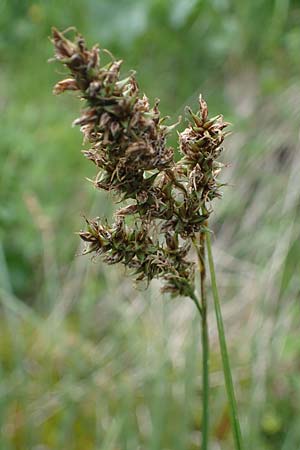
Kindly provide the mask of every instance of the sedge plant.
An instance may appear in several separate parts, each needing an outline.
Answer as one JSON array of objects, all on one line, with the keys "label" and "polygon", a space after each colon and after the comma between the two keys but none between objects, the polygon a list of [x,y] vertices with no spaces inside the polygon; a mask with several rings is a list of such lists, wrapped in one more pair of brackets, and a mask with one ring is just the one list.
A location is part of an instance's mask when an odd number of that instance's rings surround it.
[{"label": "sedge plant", "polygon": [[[228,124],[221,115],[209,119],[207,105],[203,98],[199,96],[199,110],[195,113],[188,107],[189,121],[187,128],[178,134],[179,160],[174,159],[174,149],[167,144],[167,137],[178,125],[166,125],[166,118],[160,116],[158,99],[152,107],[147,97],[140,91],[133,71],[125,79],[120,76],[122,60],[116,60],[106,49],[100,53],[98,46],[88,49],[82,36],[75,31],[73,39],[68,39],[65,33],[53,28],[51,39],[55,49],[55,59],[68,69],[68,76],[54,86],[54,95],[74,90],[85,104],[81,114],[72,124],[80,126],[87,147],[82,153],[98,168],[93,183],[96,188],[112,193],[115,200],[121,204],[110,221],[105,218],[86,218],[86,229],[78,233],[86,245],[84,253],[99,256],[108,264],[122,263],[138,282],[143,280],[148,283],[155,278],[162,280],[162,291],[174,296],[186,297],[194,302],[201,322],[203,383],[202,408],[202,450],[209,449],[209,338],[207,316],[206,260],[209,266],[224,374],[236,450],[243,450],[242,440],[217,286],[208,224],[212,209],[211,205],[213,200],[220,197],[222,184],[217,178],[223,166],[219,159]],[[195,290],[195,264],[191,251],[192,247],[196,252],[199,266],[200,296]],[[99,57],[108,54],[109,62],[103,66]]]}]

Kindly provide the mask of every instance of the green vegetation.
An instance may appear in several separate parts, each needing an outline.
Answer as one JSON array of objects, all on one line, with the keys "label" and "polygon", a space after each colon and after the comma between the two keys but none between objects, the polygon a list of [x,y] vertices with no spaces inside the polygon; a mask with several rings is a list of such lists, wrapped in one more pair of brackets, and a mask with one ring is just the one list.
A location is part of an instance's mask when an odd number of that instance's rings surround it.
[{"label": "green vegetation", "polygon": [[[78,238],[73,232],[83,227],[81,214],[106,216],[112,208],[109,198],[95,191],[83,178],[93,174],[93,168],[80,154],[81,133],[67,128],[77,114],[76,100],[70,96],[63,101],[51,95],[52,87],[60,77],[46,62],[53,54],[48,39],[52,24],[62,29],[74,24],[88,38],[89,44],[99,42],[125,60],[125,71],[135,67],[141,87],[153,99],[159,96],[163,115],[172,112],[171,124],[182,113],[184,104],[196,105],[200,91],[207,99],[212,115],[222,112],[233,124],[224,159],[232,162],[222,176],[230,181],[211,225],[216,235],[212,238],[225,324],[246,449],[287,450],[300,448],[300,434],[297,413],[300,396],[299,362],[300,350],[298,330],[299,314],[299,180],[300,6],[296,0],[232,1],[227,0],[177,1],[149,0],[41,2],[2,0],[0,4],[1,111],[0,192],[0,297],[1,303],[0,336],[0,448],[5,450],[100,449],[194,450],[199,448],[202,361],[199,355],[200,330],[193,304],[167,297],[162,301],[155,282],[148,291],[136,291],[124,276],[124,270],[115,266],[111,269],[74,255],[80,252]],[[211,350],[211,432],[214,448],[231,449],[230,418],[221,370],[213,305],[208,302]]]}]

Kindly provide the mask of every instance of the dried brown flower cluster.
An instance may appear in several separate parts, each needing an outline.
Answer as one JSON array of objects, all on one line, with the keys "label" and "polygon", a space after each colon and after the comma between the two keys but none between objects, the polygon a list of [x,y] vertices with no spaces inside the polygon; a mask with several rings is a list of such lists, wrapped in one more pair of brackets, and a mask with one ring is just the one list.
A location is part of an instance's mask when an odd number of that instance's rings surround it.
[{"label": "dried brown flower cluster", "polygon": [[166,126],[158,108],[158,100],[151,108],[147,96],[141,95],[133,72],[123,80],[120,75],[121,61],[117,61],[110,55],[111,61],[106,65],[101,67],[98,47],[87,49],[84,39],[77,33],[72,41],[66,38],[64,34],[53,28],[52,39],[55,49],[55,58],[68,68],[69,77],[54,86],[54,93],[59,94],[67,90],[78,91],[86,106],[81,115],[73,124],[80,125],[85,140],[91,147],[83,151],[84,155],[98,167],[99,171],[94,181],[95,187],[116,193],[127,204],[116,212],[114,223],[110,226],[97,219],[87,221],[87,230],[80,232],[80,236],[88,244],[85,253],[93,252],[97,255],[103,255],[104,260],[110,264],[121,262],[137,274],[137,280],[160,278],[164,280],[163,290],[175,295],[194,296],[194,264],[188,257],[190,246],[198,232],[202,230],[211,211],[209,204],[212,199],[220,196],[220,183],[217,178],[222,166],[217,160],[222,150],[221,145],[226,134],[224,130],[227,125],[220,115],[209,120],[206,102],[200,97],[198,114],[189,111],[192,121],[178,137],[182,158],[176,163],[174,159],[174,150],[166,144],[166,137],[176,125]]}]

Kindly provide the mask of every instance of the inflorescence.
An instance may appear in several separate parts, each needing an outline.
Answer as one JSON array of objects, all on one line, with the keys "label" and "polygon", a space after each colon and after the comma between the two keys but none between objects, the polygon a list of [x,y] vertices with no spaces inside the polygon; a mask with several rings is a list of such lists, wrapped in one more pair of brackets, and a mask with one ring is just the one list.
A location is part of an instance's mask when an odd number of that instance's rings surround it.
[{"label": "inflorescence", "polygon": [[102,256],[108,264],[122,263],[134,272],[138,281],[143,280],[149,282],[154,278],[161,278],[164,282],[162,290],[173,295],[194,296],[194,263],[188,255],[196,234],[204,230],[211,211],[211,201],[220,195],[221,184],[217,177],[223,165],[217,160],[221,153],[227,124],[221,115],[209,119],[207,105],[200,95],[197,115],[188,109],[191,120],[187,128],[178,135],[181,158],[176,162],[174,158],[174,149],[167,145],[167,136],[177,125],[165,126],[166,118],[161,118],[157,100],[151,108],[148,98],[140,93],[134,73],[125,78],[121,78],[120,71],[122,60],[117,61],[108,51],[110,59],[108,64],[101,66],[99,49],[96,45],[89,51],[82,36],[77,33],[72,41],[65,37],[66,32],[60,32],[54,28],[51,37],[55,48],[55,59],[68,68],[69,76],[55,85],[53,92],[59,94],[65,91],[77,91],[86,104],[80,117],[74,121],[74,125],[79,125],[84,137],[84,143],[89,143],[89,148],[82,153],[98,167],[98,173],[93,181],[95,188],[111,192],[125,205],[115,213],[113,224],[109,225],[98,218],[87,221],[87,229],[78,233],[87,245],[84,252]]}]

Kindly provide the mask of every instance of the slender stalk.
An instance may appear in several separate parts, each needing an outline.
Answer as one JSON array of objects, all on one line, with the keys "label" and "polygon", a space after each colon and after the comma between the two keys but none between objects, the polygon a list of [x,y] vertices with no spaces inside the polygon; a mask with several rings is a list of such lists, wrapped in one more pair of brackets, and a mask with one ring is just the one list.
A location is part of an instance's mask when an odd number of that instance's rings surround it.
[{"label": "slender stalk", "polygon": [[202,309],[200,304],[197,298],[193,292],[191,292],[190,295],[190,297],[193,301],[194,302],[197,309],[201,317],[202,317]]},{"label": "slender stalk", "polygon": [[207,307],[206,288],[205,284],[206,278],[205,253],[206,236],[204,232],[200,232],[200,246],[198,254],[199,261],[200,281],[201,303],[202,314],[201,318],[202,326],[202,369],[203,383],[202,381],[203,389],[203,412],[202,435],[202,450],[207,450],[208,446],[209,424],[209,342],[207,318]]},{"label": "slender stalk", "polygon": [[236,450],[243,450],[243,445],[241,431],[238,416],[237,405],[234,390],[229,358],[226,341],[223,321],[220,304],[213,258],[211,244],[210,233],[206,231],[206,240],[208,257],[211,279],[213,298],[218,330],[219,339],[225,382],[229,404],[231,422],[233,430],[234,441]]},{"label": "slender stalk", "polygon": [[201,329],[202,351],[202,412],[203,416],[202,423],[202,450],[208,450],[209,422],[209,341],[207,321],[207,308],[206,285],[205,247],[206,236],[204,231],[199,233],[199,243],[193,238],[193,243],[197,253],[199,266],[200,284],[200,299],[201,313]]}]

